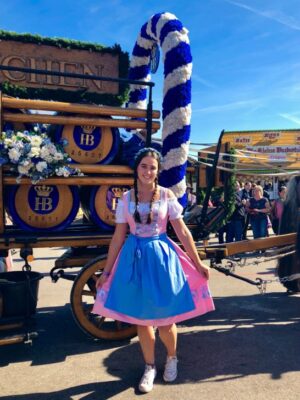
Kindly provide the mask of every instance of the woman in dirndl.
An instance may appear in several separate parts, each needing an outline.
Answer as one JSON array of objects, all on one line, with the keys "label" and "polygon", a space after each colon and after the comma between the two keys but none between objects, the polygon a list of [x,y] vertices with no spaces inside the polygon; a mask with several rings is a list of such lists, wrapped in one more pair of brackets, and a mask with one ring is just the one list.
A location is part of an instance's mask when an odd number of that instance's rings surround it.
[{"label": "woman in dirndl", "polygon": [[[93,310],[96,314],[137,325],[138,335],[145,363],[145,370],[139,384],[139,390],[144,393],[151,392],[157,371],[155,365],[155,336],[154,327],[158,327],[160,338],[167,350],[167,355],[163,377],[166,382],[173,382],[177,376],[177,329],[175,323],[204,314],[215,309],[208,285],[209,269],[199,258],[192,236],[182,219],[182,208],[171,190],[158,186],[158,176],[160,168],[160,154],[153,148],[145,148],[139,151],[135,159],[134,172],[134,188],[125,193],[118,203],[116,213],[116,226],[109,250],[106,265],[96,284],[97,288],[97,295]],[[166,235],[166,228],[169,219],[178,238],[186,250],[187,254]],[[131,232],[126,239],[128,224]]]}]

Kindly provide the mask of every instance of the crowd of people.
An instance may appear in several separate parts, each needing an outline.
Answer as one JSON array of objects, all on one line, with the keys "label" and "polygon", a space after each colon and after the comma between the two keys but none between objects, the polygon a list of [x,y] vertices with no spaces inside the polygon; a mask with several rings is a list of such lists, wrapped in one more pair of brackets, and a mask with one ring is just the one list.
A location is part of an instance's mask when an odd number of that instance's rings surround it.
[{"label": "crowd of people", "polygon": [[[280,221],[282,216],[283,206],[287,191],[287,187],[284,185],[279,186],[277,198],[272,199],[269,192],[265,186],[264,188],[258,183],[247,181],[243,183],[236,181],[235,203],[235,207],[234,211],[226,225],[218,231],[219,243],[247,240],[249,226],[252,230],[254,239],[266,237],[269,235],[269,228],[273,229],[274,234],[279,234]],[[222,200],[222,196],[216,200],[215,205]]]}]

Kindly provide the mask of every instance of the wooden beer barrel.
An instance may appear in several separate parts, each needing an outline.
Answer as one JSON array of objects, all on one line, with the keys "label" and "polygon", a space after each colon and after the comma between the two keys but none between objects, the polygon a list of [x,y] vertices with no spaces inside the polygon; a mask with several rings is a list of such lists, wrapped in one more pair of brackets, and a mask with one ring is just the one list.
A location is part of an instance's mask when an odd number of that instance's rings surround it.
[{"label": "wooden beer barrel", "polygon": [[25,185],[6,187],[6,197],[5,202],[6,210],[14,223],[24,230],[29,231],[41,231],[45,232],[58,231],[65,229],[74,219],[78,211],[80,202],[79,197],[79,190],[77,186],[59,185],[48,185],[38,184],[36,185]]},{"label": "wooden beer barrel", "polygon": [[115,212],[117,204],[118,199],[122,196],[124,192],[130,189],[130,186],[118,185],[102,185],[100,186],[87,187],[82,187],[80,191],[80,195],[81,207],[85,216],[89,221],[94,223],[104,230],[109,231],[113,231],[115,224]]},{"label": "wooden beer barrel", "polygon": [[103,127],[66,125],[64,126],[59,126],[56,131],[55,138],[57,142],[65,138],[69,143],[64,147],[65,152],[69,155],[73,162],[84,164],[109,164],[114,159],[118,152],[119,148],[119,132],[117,128]]}]

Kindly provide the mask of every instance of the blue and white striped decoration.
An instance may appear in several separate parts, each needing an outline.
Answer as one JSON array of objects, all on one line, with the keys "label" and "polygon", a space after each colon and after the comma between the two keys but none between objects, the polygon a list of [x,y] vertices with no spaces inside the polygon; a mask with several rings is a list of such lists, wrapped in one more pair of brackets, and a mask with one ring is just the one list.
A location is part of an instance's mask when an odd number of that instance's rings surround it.
[{"label": "blue and white striped decoration", "polygon": [[[191,104],[191,83],[192,59],[187,29],[182,24],[172,13],[160,13],[152,16],[148,22],[143,25],[134,47],[130,64],[129,79],[134,79],[146,81],[150,81],[150,57],[152,48],[155,42],[161,47],[164,61],[164,83],[162,111],[163,122],[162,133],[163,146],[162,150],[163,162],[163,167],[160,179],[160,184],[171,189],[182,205],[186,205],[186,183],[185,178],[190,134]],[[129,97],[128,107],[147,109],[147,86],[131,85]]]}]

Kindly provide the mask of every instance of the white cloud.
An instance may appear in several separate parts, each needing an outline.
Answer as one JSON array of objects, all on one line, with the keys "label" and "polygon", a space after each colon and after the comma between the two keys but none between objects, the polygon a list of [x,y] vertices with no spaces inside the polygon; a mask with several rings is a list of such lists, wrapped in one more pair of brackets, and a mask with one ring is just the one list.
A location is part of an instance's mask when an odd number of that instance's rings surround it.
[{"label": "white cloud", "polygon": [[284,14],[282,12],[274,10],[270,10],[262,11],[255,8],[239,2],[231,0],[225,0],[226,2],[241,8],[243,8],[257,15],[270,19],[290,28],[296,30],[300,30],[300,26],[299,22],[292,17]]},{"label": "white cloud", "polygon": [[233,111],[237,109],[253,107],[257,109],[261,104],[261,100],[253,99],[255,100],[250,100],[238,101],[225,104],[206,107],[197,109],[193,108],[193,114],[196,113],[213,113],[225,111]]},{"label": "white cloud", "polygon": [[281,113],[278,115],[285,119],[289,121],[293,122],[299,125],[300,125],[300,117],[298,117],[293,114],[283,113]]},{"label": "white cloud", "polygon": [[192,81],[198,82],[205,86],[209,88],[216,88],[217,86],[210,82],[202,78],[198,75],[194,73],[192,75]]}]

